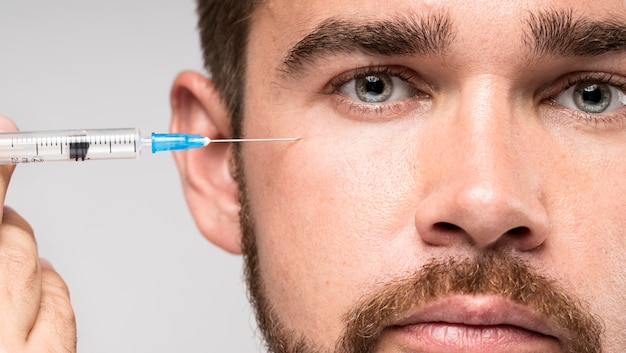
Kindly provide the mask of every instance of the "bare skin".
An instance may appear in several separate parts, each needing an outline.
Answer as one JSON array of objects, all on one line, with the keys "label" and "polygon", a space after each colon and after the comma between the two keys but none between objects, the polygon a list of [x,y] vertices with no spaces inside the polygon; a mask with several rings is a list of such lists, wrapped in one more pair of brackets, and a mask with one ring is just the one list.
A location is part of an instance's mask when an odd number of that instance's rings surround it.
[{"label": "bare skin", "polygon": [[[467,258],[497,252],[519,259],[573,297],[602,322],[604,329],[601,339],[603,352],[620,352],[626,345],[626,272],[626,218],[623,211],[626,194],[626,92],[626,55],[624,48],[591,54],[592,48],[565,48],[532,35],[533,16],[545,25],[549,14],[570,15],[576,23],[612,21],[618,37],[624,35],[626,4],[620,0],[592,4],[574,0],[497,2],[493,1],[274,1],[261,5],[254,14],[249,44],[244,131],[246,137],[303,137],[295,143],[247,145],[242,148],[242,163],[247,182],[246,195],[254,227],[264,293],[283,327],[318,348],[331,352],[345,329],[345,314],[363,297],[379,291],[386,283],[418,271],[431,260]],[[375,352],[456,351],[507,351],[499,345],[484,346],[486,331],[476,334],[474,326],[491,327],[507,341],[509,351],[560,352],[568,338],[556,331],[521,342],[524,333],[539,333],[541,324],[510,331],[488,319],[508,310],[528,321],[540,320],[532,310],[514,309],[501,298],[462,296],[441,297],[448,316],[428,319],[445,323],[426,334],[430,342],[413,339],[414,335],[383,328]],[[241,252],[236,184],[229,172],[230,150],[223,148],[176,155],[190,208],[204,236],[230,252]],[[304,50],[308,33],[322,34],[325,23],[336,29],[347,24],[353,34],[365,26],[383,22],[424,23],[434,14],[449,21],[449,36],[435,47],[421,53],[422,44],[401,53],[364,49],[361,44],[350,47],[312,41],[313,52]],[[174,116],[172,130],[203,133],[213,138],[229,136],[229,118],[211,82],[194,73],[183,73],[173,87]],[[575,96],[596,104],[586,93],[577,93],[596,83],[612,93],[609,106],[601,112],[575,102]],[[393,80],[393,94],[381,100],[379,86],[366,86],[366,77]],[[473,339],[461,342],[441,332],[454,332]],[[464,321],[469,312],[485,318],[478,322]],[[575,44],[582,36],[563,40]],[[416,333],[425,326],[411,325]],[[367,89],[358,93],[359,82]]]},{"label": "bare skin", "polygon": [[[254,237],[262,292],[272,311],[262,313],[281,325],[288,347],[304,342],[310,351],[334,352],[351,322],[372,303],[403,303],[391,315],[372,329],[371,352],[572,352],[573,331],[558,325],[560,319],[529,304],[532,300],[514,300],[504,295],[517,273],[538,287],[566,294],[557,303],[575,303],[603,330],[591,352],[621,352],[626,345],[626,239],[623,201],[626,197],[626,56],[623,44],[626,6],[622,0],[613,0],[591,5],[580,0],[524,1],[328,1],[268,0],[253,13],[249,45],[243,132],[246,137],[303,137],[297,142],[244,145],[239,161],[247,184],[243,191],[252,230],[243,235],[236,181],[232,175],[232,150],[224,145],[176,155],[188,203],[200,230],[211,241],[230,252],[240,253],[242,236]],[[49,264],[39,259],[32,229],[16,212],[4,207],[0,227],[0,352],[75,352],[77,331],[66,285]],[[172,131],[198,133],[214,138],[229,137],[230,117],[211,81],[194,72],[179,75],[172,90]],[[466,278],[479,278],[486,292],[453,291],[445,274],[457,270]],[[414,294],[439,278],[442,285],[413,303],[397,299]],[[0,197],[3,201],[13,168],[0,167]],[[478,269],[507,269],[508,277],[474,276]],[[2,117],[0,130],[15,130],[15,126]],[[404,31],[408,42],[394,42],[395,35]],[[589,38],[601,39],[588,47]],[[423,273],[439,273],[431,279]]]},{"label": "bare skin", "polygon": [[[39,259],[33,229],[17,212],[5,206],[0,212],[0,299],[0,351],[11,353],[15,352],[38,353],[63,353],[76,351],[76,324],[67,286],[48,261]],[[0,166],[0,200],[4,200],[14,166]],[[0,131],[14,131],[17,127],[8,119],[0,115]]]}]

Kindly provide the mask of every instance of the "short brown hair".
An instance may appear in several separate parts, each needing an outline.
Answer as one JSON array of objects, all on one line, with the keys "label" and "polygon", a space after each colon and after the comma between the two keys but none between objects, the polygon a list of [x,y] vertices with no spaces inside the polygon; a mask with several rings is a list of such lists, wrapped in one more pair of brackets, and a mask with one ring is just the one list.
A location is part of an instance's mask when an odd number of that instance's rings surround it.
[{"label": "short brown hair", "polygon": [[[198,24],[205,67],[212,74],[212,78],[223,99],[227,106],[231,119],[231,131],[233,138],[241,137],[242,121],[243,117],[245,76],[247,64],[246,57],[251,14],[262,0],[197,0]],[[258,326],[264,334],[269,342],[273,342],[275,337],[266,335],[270,330],[272,323],[266,316],[258,314],[269,304],[262,294],[259,264],[254,228],[246,196],[246,187],[240,151],[240,144],[233,144],[233,150],[231,172],[239,187],[239,199],[241,206],[240,215],[242,231],[242,247],[245,265],[244,274],[248,287],[250,301],[256,312]]]},{"label": "short brown hair", "polygon": [[205,68],[211,73],[212,78],[228,109],[232,120],[231,127],[233,137],[239,137],[241,133],[241,122],[243,114],[243,88],[245,84],[246,58],[246,52],[250,23],[250,16],[261,0],[197,0],[198,25]]}]

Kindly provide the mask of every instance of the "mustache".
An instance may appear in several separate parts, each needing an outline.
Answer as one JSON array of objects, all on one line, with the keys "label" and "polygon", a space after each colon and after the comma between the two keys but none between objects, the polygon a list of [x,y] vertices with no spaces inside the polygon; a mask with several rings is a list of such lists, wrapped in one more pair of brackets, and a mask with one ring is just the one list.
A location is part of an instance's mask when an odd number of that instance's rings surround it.
[{"label": "mustache", "polygon": [[522,259],[496,251],[462,259],[455,258],[434,259],[414,273],[383,285],[380,289],[359,301],[344,317],[346,328],[341,340],[337,342],[335,352],[373,352],[378,341],[385,327],[402,318],[409,312],[436,300],[453,295],[498,295],[528,307],[568,334],[568,338],[562,343],[564,352],[579,353],[601,353],[602,326],[600,320],[591,314],[577,298],[558,286],[555,282],[535,272]]}]

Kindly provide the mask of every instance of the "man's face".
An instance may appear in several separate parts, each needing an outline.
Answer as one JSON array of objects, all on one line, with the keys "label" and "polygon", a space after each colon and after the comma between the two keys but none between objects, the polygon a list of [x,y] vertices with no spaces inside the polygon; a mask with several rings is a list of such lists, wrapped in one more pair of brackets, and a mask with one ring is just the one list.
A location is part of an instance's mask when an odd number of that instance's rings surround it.
[{"label": "man's face", "polygon": [[248,49],[244,133],[248,137],[303,137],[299,142],[244,145],[241,151],[247,213],[254,227],[243,236],[254,237],[258,266],[260,314],[273,327],[268,340],[307,352],[339,349],[384,352],[532,352],[593,351],[620,352],[626,345],[626,45],[626,1],[612,0],[593,3],[572,0],[486,1],[319,1],[273,0],[262,5],[254,12]]}]

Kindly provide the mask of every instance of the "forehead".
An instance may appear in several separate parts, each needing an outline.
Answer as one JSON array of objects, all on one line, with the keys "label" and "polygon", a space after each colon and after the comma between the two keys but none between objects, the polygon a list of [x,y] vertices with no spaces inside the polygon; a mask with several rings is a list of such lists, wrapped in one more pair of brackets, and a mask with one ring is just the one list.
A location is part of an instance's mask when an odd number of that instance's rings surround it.
[{"label": "forehead", "polygon": [[[338,1],[266,0],[260,5],[256,12],[257,16],[268,16],[277,23],[290,24],[295,24],[303,28],[314,25],[322,19],[334,17],[344,17],[356,19],[374,19],[387,16],[394,16],[412,14],[421,14],[433,11],[444,11],[451,14],[461,22],[484,23],[492,24],[518,17],[530,12],[553,10],[568,9],[580,15],[585,15],[590,17],[611,18],[616,16],[625,15],[626,1],[622,0],[609,0],[598,2],[592,2],[581,0],[521,0],[517,1],[479,0],[472,1],[464,0],[346,0]],[[499,14],[501,18],[493,18],[493,14]]]},{"label": "forehead", "polygon": [[499,49],[498,52],[516,52],[522,49],[523,36],[529,32],[529,19],[535,14],[556,13],[569,13],[575,18],[616,21],[622,24],[626,23],[626,0],[611,0],[591,3],[587,1],[577,0],[525,0],[515,1],[481,0],[470,1],[464,0],[362,0],[320,1],[282,0],[267,0],[254,11],[250,44],[261,43],[260,49],[279,59],[296,43],[327,20],[361,23],[391,19],[422,19],[435,16],[445,17],[449,23],[460,53],[464,52],[466,48],[471,48],[475,51]]}]

